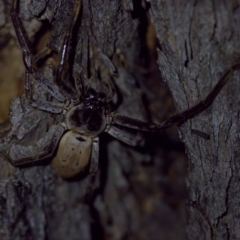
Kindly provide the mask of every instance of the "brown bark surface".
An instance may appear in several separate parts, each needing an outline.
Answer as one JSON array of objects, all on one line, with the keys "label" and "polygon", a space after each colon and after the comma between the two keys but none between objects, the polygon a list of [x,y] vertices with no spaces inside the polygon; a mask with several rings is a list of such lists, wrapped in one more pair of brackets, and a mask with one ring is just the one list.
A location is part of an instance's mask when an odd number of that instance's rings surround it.
[{"label": "brown bark surface", "polygon": [[[100,139],[99,171],[93,180],[87,170],[75,179],[65,180],[55,174],[50,165],[51,158],[35,166],[29,166],[22,168],[13,168],[2,155],[0,161],[0,201],[1,205],[0,222],[0,239],[52,239],[80,239],[84,240],[91,239],[185,239],[184,216],[183,206],[185,195],[184,180],[185,158],[182,145],[176,137],[169,138],[166,134],[146,134],[146,147],[131,148],[106,134],[101,134]],[[118,98],[115,111],[142,119],[149,119],[151,115],[154,121],[160,122],[165,114],[169,112],[171,102],[160,82],[160,75],[156,67],[156,59],[151,60],[155,53],[155,38],[148,29],[147,5],[143,2],[119,1],[104,2],[83,0],[82,6],[71,43],[72,48],[70,66],[73,66],[73,74],[80,74],[86,86],[94,72],[93,65],[99,65],[116,85]],[[56,52],[60,51],[64,34],[68,27],[74,5],[74,1],[20,1],[19,15],[26,30],[34,55],[48,43]],[[11,135],[15,143],[19,137],[27,145],[31,145],[48,134],[49,126],[59,121],[57,116],[32,109],[25,99],[15,98],[11,105],[11,118],[20,123],[20,127],[9,126],[16,131]],[[8,87],[12,84],[17,90],[16,94],[22,91],[23,67],[20,53],[10,18],[10,3],[0,1],[1,13],[1,53],[13,49],[18,57],[12,59],[10,54],[2,55],[2,63],[10,62],[6,68],[2,67],[1,74],[2,82]],[[36,66],[52,82],[52,69],[49,65],[56,67],[58,60],[58,53],[52,53]],[[3,152],[10,148],[4,139],[4,130],[9,131],[8,123],[1,126],[2,137],[0,147]],[[19,72],[17,77],[5,75],[3,69],[12,68],[17,61]],[[6,118],[6,112],[1,109],[2,119]],[[46,97],[42,91],[37,91],[38,96]],[[151,49],[149,53],[147,43]],[[161,99],[165,101],[161,106]]]},{"label": "brown bark surface", "polygon": [[[178,112],[185,110],[202,100],[211,90],[226,70],[239,60],[239,29],[240,23],[239,2],[179,1],[139,1],[117,0],[113,1],[83,0],[81,9],[71,44],[72,48],[71,62],[74,74],[80,74],[86,86],[94,71],[93,66],[99,65],[106,75],[111,78],[117,88],[118,100],[114,98],[116,105],[116,111],[141,119],[151,119],[157,123],[168,118],[171,104],[160,81],[166,82],[169,87]],[[106,134],[100,135],[100,165],[95,179],[91,178],[87,170],[77,178],[66,181],[55,174],[50,165],[51,159],[38,165],[21,168],[13,168],[4,158],[0,156],[0,239],[49,239],[53,240],[78,239],[134,239],[139,240],[186,239],[184,203],[186,195],[184,183],[186,160],[182,145],[172,131],[161,134],[146,134],[146,147],[131,148]],[[189,160],[187,186],[189,191],[187,205],[188,216],[187,231],[188,239],[239,239],[238,200],[238,98],[239,71],[234,76],[216,99],[211,107],[179,128],[179,132],[185,145]],[[33,1],[20,1],[20,15],[32,45],[34,54],[43,48],[48,40],[50,48],[59,53],[74,5],[74,1]],[[14,31],[10,18],[10,2],[0,1],[0,40],[1,58],[0,87],[14,85],[19,93],[22,88],[23,67],[20,58],[21,54],[14,39]],[[29,110],[31,114],[26,114],[21,120],[26,126],[21,133],[26,142],[30,144],[47,134],[48,126],[58,121],[57,116],[36,110]],[[52,81],[51,68],[45,67],[50,64],[56,67],[59,54],[53,53],[39,63],[38,68]],[[155,39],[149,26],[149,15],[157,35],[159,74],[154,56],[156,49]],[[29,105],[25,100],[12,110],[17,117],[29,109]],[[196,129],[210,135],[209,141],[191,133],[191,129]],[[0,149],[6,148],[2,134]],[[18,69],[17,77],[12,75],[13,69]],[[8,79],[5,70],[10,69]],[[34,122],[32,114],[39,120]],[[11,55],[11,47],[16,50]],[[1,120],[7,115],[3,112]],[[4,124],[1,129],[7,129]],[[7,68],[2,67],[6,63]]]},{"label": "brown bark surface", "polygon": [[[196,104],[206,96],[224,73],[229,67],[239,61],[240,53],[240,1],[151,1],[150,15],[157,33],[161,50],[158,51],[158,61],[163,77],[167,82],[173,97],[175,105],[179,112]],[[187,233],[189,239],[240,239],[239,228],[240,224],[239,215],[239,116],[239,70],[234,75],[217,97],[211,107],[179,128],[179,132],[185,145],[189,160],[187,183],[189,196],[187,209],[188,215]],[[191,134],[191,129],[198,129],[210,135],[210,140],[208,141],[196,135]]]}]

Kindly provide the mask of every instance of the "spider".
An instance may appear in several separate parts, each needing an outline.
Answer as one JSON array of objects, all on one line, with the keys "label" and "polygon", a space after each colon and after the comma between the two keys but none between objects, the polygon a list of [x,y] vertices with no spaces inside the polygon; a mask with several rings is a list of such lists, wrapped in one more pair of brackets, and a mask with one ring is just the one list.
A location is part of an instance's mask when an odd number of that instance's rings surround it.
[{"label": "spider", "polygon": [[[29,48],[27,38],[24,29],[18,16],[17,9],[18,0],[14,0],[11,12],[12,20],[22,52],[23,60],[26,69],[25,76],[25,97],[29,107],[31,115],[37,109],[38,113],[34,115],[49,113],[59,115],[61,120],[59,124],[50,126],[48,133],[36,143],[40,149],[39,151],[27,153],[24,149],[27,147],[17,142],[12,145],[6,153],[2,154],[15,166],[20,166],[29,163],[36,163],[47,158],[53,158],[52,162],[52,166],[56,173],[64,178],[70,178],[76,175],[89,165],[89,172],[96,173],[98,166],[99,140],[99,135],[104,131],[119,140],[131,146],[137,146],[141,140],[137,135],[125,129],[134,129],[140,131],[160,131],[168,128],[174,125],[180,125],[209,107],[222,88],[230,78],[235,70],[240,70],[240,64],[234,65],[226,72],[206,98],[198,104],[191,108],[170,118],[166,121],[159,125],[151,122],[147,122],[117,113],[110,110],[110,104],[114,95],[114,89],[109,80],[108,85],[111,93],[108,95],[101,91],[97,91],[90,87],[85,89],[79,79],[74,78],[74,84],[78,95],[70,97],[61,88],[61,83],[65,81],[62,76],[62,70],[67,61],[67,53],[72,30],[78,16],[80,7],[79,1],[77,1],[70,26],[65,34],[55,81],[53,82],[45,78],[38,72],[34,69],[33,65],[38,57],[33,57]],[[52,97],[52,101],[34,97],[34,83],[39,85]]]}]

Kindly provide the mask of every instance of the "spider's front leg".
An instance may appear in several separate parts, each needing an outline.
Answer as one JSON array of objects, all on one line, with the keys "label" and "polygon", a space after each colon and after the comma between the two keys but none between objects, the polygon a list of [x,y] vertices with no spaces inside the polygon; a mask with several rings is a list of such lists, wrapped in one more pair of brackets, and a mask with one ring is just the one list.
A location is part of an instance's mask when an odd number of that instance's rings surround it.
[{"label": "spider's front leg", "polygon": [[[68,73],[69,75],[70,69],[69,62],[70,48],[69,44],[72,37],[72,35],[73,29],[78,18],[81,5],[81,1],[80,0],[76,0],[75,3],[74,10],[69,22],[67,30],[64,36],[63,43],[61,48],[60,57],[60,61],[57,69],[57,73],[55,81],[56,82],[58,86],[62,86],[67,79]],[[82,84],[80,80],[79,82],[76,76],[74,76],[75,86],[76,89],[79,97],[80,93],[81,95],[82,89]]]},{"label": "spider's front leg", "polygon": [[25,94],[28,101],[32,106],[40,110],[41,110],[53,113],[61,113],[66,108],[66,104],[64,103],[60,103],[52,102],[41,100],[37,100],[33,98],[33,91],[30,80],[30,76],[29,72],[26,72],[25,75]]},{"label": "spider's front leg", "polygon": [[[62,112],[65,106],[66,98],[61,92],[58,86],[52,82],[44,78],[40,73],[36,72],[33,66],[34,56],[33,58],[28,43],[29,41],[20,19],[19,19],[17,11],[18,0],[14,0],[12,6],[11,13],[12,21],[14,26],[18,41],[22,51],[22,56],[24,65],[26,69],[25,88],[25,94],[28,99],[30,104],[40,109],[45,110],[50,112],[60,112],[60,107]],[[62,103],[60,104],[48,103],[40,100],[36,100],[33,98],[32,87],[30,79],[31,76],[49,93],[56,99]],[[55,109],[54,111],[51,109]]]},{"label": "spider's front leg", "polygon": [[159,125],[153,123],[140,120],[136,119],[116,113],[111,115],[110,120],[111,123],[129,128],[136,129],[142,131],[158,131],[166,129],[171,127],[174,125],[180,125],[199,114],[210,106],[223,87],[224,87],[228,80],[232,77],[234,72],[238,70],[240,70],[240,63],[234,65],[228,70],[226,72],[216,85],[203,101],[202,101],[196,105],[189,109],[170,118]]}]

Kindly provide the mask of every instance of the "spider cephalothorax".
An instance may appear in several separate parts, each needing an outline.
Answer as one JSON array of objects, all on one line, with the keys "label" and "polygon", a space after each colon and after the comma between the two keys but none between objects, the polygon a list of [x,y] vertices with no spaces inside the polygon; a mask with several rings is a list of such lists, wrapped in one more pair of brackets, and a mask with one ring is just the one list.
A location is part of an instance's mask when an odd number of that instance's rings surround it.
[{"label": "spider cephalothorax", "polygon": [[88,136],[95,137],[105,130],[106,124],[106,116],[107,112],[106,111],[107,107],[106,96],[103,92],[97,93],[94,89],[90,88],[87,92],[83,99],[82,103],[78,105],[73,107],[72,109],[67,112],[66,117],[67,128]]},{"label": "spider cephalothorax", "polygon": [[[57,76],[54,82],[43,77],[41,73],[37,72],[32,66],[37,57],[32,57],[25,32],[19,18],[16,10],[17,0],[14,0],[11,14],[13,23],[20,46],[22,50],[23,60],[26,69],[25,86],[25,96],[29,105],[30,113],[23,114],[19,120],[18,125],[20,126],[25,117],[32,112],[37,111],[36,116],[41,118],[41,112],[60,115],[59,122],[52,124],[44,136],[43,136],[31,145],[27,145],[24,139],[13,141],[13,135],[6,138],[10,146],[7,149],[2,155],[8,159],[15,166],[19,166],[28,163],[35,163],[44,159],[48,158],[52,159],[52,165],[56,172],[61,176],[67,178],[74,176],[80,172],[89,164],[90,172],[96,172],[98,164],[98,150],[99,152],[98,135],[105,131],[112,136],[131,146],[136,146],[142,139],[140,135],[134,131],[129,131],[131,128],[139,131],[151,131],[162,130],[170,127],[175,124],[181,124],[185,121],[201,112],[209,106],[225,84],[232,75],[234,71],[240,69],[240,64],[233,65],[223,76],[207,97],[201,102],[192,108],[172,117],[166,121],[159,125],[149,122],[144,121],[110,111],[109,104],[114,94],[113,85],[110,80],[104,83],[108,85],[110,94],[107,96],[102,92],[95,91],[91,87],[84,94],[83,84],[78,78],[74,78],[76,91],[78,96],[68,97],[70,95],[61,91],[61,82],[64,82],[62,71],[67,62],[67,57],[66,50],[70,41],[72,29],[79,14],[80,4],[79,0],[76,0],[76,5],[66,34],[63,41],[59,65],[57,71]],[[54,100],[48,101],[45,99],[35,99],[33,96],[33,84],[39,84]],[[14,117],[11,119],[14,124],[15,119]]]}]

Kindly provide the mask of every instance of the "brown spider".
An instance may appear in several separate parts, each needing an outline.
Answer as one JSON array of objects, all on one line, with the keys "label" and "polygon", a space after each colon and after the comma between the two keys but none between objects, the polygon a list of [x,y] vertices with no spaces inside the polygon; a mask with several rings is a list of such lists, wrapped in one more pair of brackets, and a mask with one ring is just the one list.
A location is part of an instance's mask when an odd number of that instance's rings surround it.
[{"label": "brown spider", "polygon": [[[24,140],[12,142],[6,153],[1,153],[15,166],[20,166],[29,163],[36,163],[47,158],[53,158],[52,165],[58,175],[67,178],[74,176],[80,172],[88,165],[90,159],[90,172],[96,172],[98,165],[98,154],[99,150],[98,137],[104,131],[123,142],[132,146],[136,146],[141,140],[138,135],[132,133],[125,129],[134,129],[140,131],[160,131],[170,127],[175,124],[179,125],[198,114],[209,107],[222,88],[230,78],[235,70],[240,70],[240,64],[234,65],[226,72],[213,89],[204,100],[195,106],[185,111],[170,118],[166,121],[159,125],[149,122],[139,120],[110,111],[109,105],[114,94],[114,90],[109,82],[110,95],[106,96],[103,92],[98,92],[91,88],[85,90],[79,79],[74,79],[77,96],[70,97],[61,90],[61,82],[63,82],[62,71],[63,67],[66,63],[69,41],[73,26],[79,14],[80,4],[78,0],[73,14],[72,21],[64,38],[63,45],[61,51],[61,57],[57,72],[57,75],[54,83],[44,77],[34,69],[33,64],[38,57],[33,57],[27,43],[27,38],[17,13],[17,0],[14,1],[11,13],[13,23],[22,52],[23,60],[26,69],[25,80],[25,99],[28,110],[23,110],[23,116],[18,120],[20,126],[24,121],[24,117],[33,116],[43,118],[45,114],[50,113],[59,115],[61,120],[59,124],[55,125],[51,125],[46,135],[38,140],[36,146],[24,146]],[[36,89],[36,85],[40,85],[54,100],[48,101],[43,98],[36,99],[33,93]],[[19,99],[15,99],[12,105],[12,115],[14,115],[14,107],[18,108],[20,105]],[[8,143],[13,139],[7,139]]]}]

